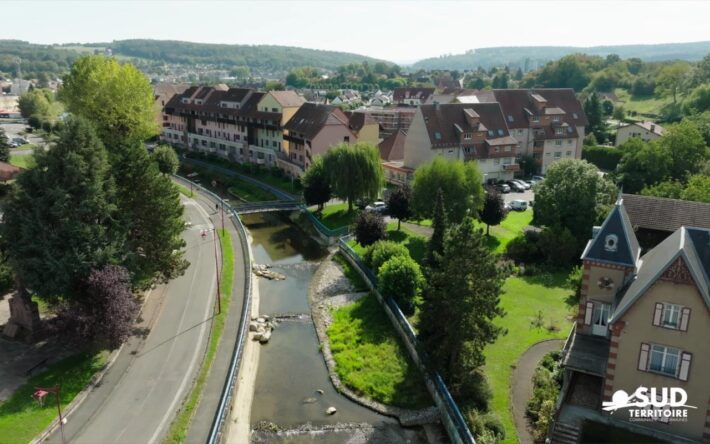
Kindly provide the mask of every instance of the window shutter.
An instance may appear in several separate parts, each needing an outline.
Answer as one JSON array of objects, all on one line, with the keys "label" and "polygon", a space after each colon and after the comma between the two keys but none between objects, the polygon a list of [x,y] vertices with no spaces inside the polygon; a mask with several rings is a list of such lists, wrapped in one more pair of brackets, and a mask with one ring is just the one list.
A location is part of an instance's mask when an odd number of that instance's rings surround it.
[{"label": "window shutter", "polygon": [[678,378],[683,381],[687,381],[689,374],[689,370],[691,362],[692,354],[684,352],[681,355],[680,367],[679,371]]},{"label": "window shutter", "polygon": [[680,326],[680,330],[683,331],[687,331],[688,329],[689,318],[691,311],[692,310],[688,307],[684,307],[681,311]]},{"label": "window shutter", "polygon": [[592,317],[594,308],[594,303],[592,302],[587,302],[586,304],[585,319],[584,324],[587,325],[591,325],[592,321]]},{"label": "window shutter", "polygon": [[643,343],[642,342],[641,346],[638,365],[638,369],[642,371],[646,371],[647,369],[648,363],[649,347],[650,349],[649,344]]},{"label": "window shutter", "polygon": [[663,304],[661,303],[656,303],[655,306],[655,310],[653,320],[653,325],[656,326],[660,326],[661,324],[662,315],[663,311]]}]

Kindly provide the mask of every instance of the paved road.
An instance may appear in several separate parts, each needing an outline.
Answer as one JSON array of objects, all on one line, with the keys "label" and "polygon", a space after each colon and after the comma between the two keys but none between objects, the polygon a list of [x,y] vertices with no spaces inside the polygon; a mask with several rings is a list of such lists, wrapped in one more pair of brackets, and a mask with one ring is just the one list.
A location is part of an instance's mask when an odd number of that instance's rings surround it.
[{"label": "paved road", "polygon": [[[191,265],[184,275],[153,291],[142,313],[142,325],[153,325],[146,337],[134,336],[126,343],[116,362],[107,373],[102,382],[69,418],[65,430],[67,441],[73,443],[155,443],[161,441],[190,387],[203,357],[209,331],[216,289],[214,247],[211,238],[201,239],[200,230],[211,227],[208,215],[196,202],[181,196],[185,207],[186,219],[193,224],[183,233],[187,243],[186,256]],[[58,432],[54,432],[49,441],[53,443],[62,443]]]}]

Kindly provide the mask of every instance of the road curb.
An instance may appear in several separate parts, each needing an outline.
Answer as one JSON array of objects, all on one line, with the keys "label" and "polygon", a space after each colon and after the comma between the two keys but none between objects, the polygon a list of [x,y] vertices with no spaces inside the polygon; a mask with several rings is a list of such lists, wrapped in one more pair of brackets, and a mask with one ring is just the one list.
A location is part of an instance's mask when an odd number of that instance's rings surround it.
[{"label": "road curb", "polygon": [[[69,416],[83,403],[95,387],[99,385],[108,371],[110,370],[117,359],[125,344],[125,341],[120,347],[112,352],[103,368],[94,375],[87,386],[78,394],[74,398],[63,411],[63,417],[66,421]],[[57,417],[39,434],[28,443],[31,444],[36,444],[40,443],[49,437],[59,426],[59,418]],[[148,300],[154,289],[152,288],[146,292],[141,309],[137,314],[134,320],[134,324],[139,319]]]}]

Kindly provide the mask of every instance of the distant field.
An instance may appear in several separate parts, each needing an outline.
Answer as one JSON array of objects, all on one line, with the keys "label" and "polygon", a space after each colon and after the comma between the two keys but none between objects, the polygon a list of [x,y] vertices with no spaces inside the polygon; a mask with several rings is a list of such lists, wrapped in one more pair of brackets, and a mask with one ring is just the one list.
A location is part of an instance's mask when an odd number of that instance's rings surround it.
[{"label": "distant field", "polygon": [[660,115],[662,108],[672,102],[672,98],[670,97],[649,96],[645,97],[632,97],[629,92],[623,89],[616,89],[615,93],[619,99],[624,109],[628,112],[632,111],[639,114],[650,115]]}]

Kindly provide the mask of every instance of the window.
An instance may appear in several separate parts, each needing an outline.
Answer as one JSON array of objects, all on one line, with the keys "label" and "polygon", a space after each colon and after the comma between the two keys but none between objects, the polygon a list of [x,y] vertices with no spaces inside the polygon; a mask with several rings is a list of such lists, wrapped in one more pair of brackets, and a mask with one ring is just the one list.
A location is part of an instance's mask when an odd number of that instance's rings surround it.
[{"label": "window", "polygon": [[471,133],[464,133],[463,138],[465,140],[470,140],[471,138]]},{"label": "window", "polygon": [[572,115],[574,119],[578,119],[578,114],[576,113],[572,113]]},{"label": "window", "polygon": [[534,122],[539,122],[539,117],[537,116],[531,116],[531,121]]},{"label": "window", "polygon": [[496,133],[492,130],[488,130],[488,135],[489,137],[493,137],[495,134]]},{"label": "window", "polygon": [[511,115],[509,115],[507,116],[508,122],[512,123],[514,120],[513,116]]},{"label": "window", "polygon": [[500,160],[499,158],[495,158],[494,161],[494,165],[498,165],[500,164]]},{"label": "window", "polygon": [[272,108],[272,112],[278,112],[278,109],[276,108]]},{"label": "window", "polygon": [[348,136],[344,136],[344,139],[343,137],[344,142],[349,143],[350,139],[350,137]]},{"label": "window", "polygon": [[569,157],[572,155],[572,151],[566,151],[566,156]]},{"label": "window", "polygon": [[500,149],[499,147],[494,147],[494,152],[497,153],[501,150]]},{"label": "window", "polygon": [[503,160],[503,164],[506,165],[510,165],[512,162],[512,158],[504,158]]},{"label": "window", "polygon": [[552,120],[555,122],[559,122],[560,121],[560,117],[558,116],[553,116]]},{"label": "window", "polygon": [[523,130],[522,129],[518,129],[517,132],[518,135],[522,135],[523,134]]},{"label": "window", "polygon": [[679,325],[681,306],[674,304],[663,304],[662,325],[669,328],[677,329]]},{"label": "window", "polygon": [[563,132],[562,128],[556,128],[555,130],[555,134],[558,135],[562,135],[563,133]]},{"label": "window", "polygon": [[651,348],[649,370],[651,371],[660,373],[675,377],[677,373],[680,354],[680,350],[660,345],[652,344]]},{"label": "window", "polygon": [[560,140],[556,140],[555,143],[556,146],[560,146],[562,145],[562,141]]},{"label": "window", "polygon": [[504,135],[504,131],[502,129],[498,129],[498,136],[501,137]]},{"label": "window", "polygon": [[559,152],[555,152],[554,155],[555,158],[561,158],[561,152],[557,151]]},{"label": "window", "polygon": [[568,139],[567,141],[568,145],[571,145],[573,143],[573,139]]}]

